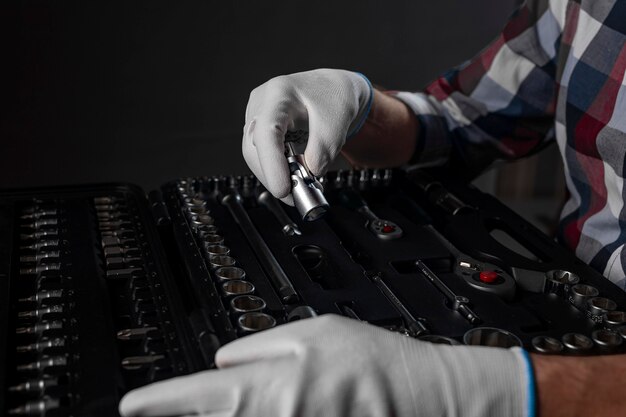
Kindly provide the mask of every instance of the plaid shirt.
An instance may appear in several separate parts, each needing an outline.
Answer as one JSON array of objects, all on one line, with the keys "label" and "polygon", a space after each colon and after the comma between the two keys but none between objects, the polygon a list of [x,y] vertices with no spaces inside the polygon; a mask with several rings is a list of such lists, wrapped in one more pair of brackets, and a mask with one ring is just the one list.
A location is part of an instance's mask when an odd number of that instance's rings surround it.
[{"label": "plaid shirt", "polygon": [[555,139],[562,155],[569,198],[562,211],[558,237],[563,244],[575,251],[576,255],[622,288],[626,290],[626,216],[624,179],[625,175],[626,141],[626,0],[528,0],[512,17],[499,37],[476,57],[433,82],[424,93],[395,92],[395,96],[412,108],[421,123],[421,136],[413,162],[462,166],[470,170],[482,167],[497,159],[513,159],[529,155]]}]

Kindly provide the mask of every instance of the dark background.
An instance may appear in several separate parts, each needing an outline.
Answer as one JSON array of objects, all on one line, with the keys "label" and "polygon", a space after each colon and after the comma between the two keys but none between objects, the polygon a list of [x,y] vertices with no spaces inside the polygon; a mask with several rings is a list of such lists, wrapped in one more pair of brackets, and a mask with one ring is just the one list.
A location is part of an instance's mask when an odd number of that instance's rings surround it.
[{"label": "dark background", "polygon": [[513,0],[363,1],[276,1],[101,2],[23,2],[0,6],[0,33],[2,44],[0,187],[9,187],[104,181],[128,181],[150,189],[179,176],[245,172],[246,167],[239,149],[244,112],[249,90],[273,76],[320,67],[346,68],[363,72],[374,82],[390,88],[418,90],[442,71],[471,57],[497,35],[517,2]]}]

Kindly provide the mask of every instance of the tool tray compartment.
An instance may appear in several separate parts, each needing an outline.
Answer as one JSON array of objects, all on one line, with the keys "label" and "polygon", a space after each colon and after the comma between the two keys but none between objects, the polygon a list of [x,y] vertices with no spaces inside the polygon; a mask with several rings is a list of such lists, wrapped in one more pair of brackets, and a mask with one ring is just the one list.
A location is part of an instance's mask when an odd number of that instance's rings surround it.
[{"label": "tool tray compartment", "polygon": [[566,354],[622,354],[626,303],[624,292],[495,199],[469,186],[419,172],[366,170],[330,172],[322,180],[330,207],[323,220],[304,222],[294,208],[259,199],[264,189],[253,176],[180,178],[147,195],[140,189],[126,183],[4,191],[0,193],[0,350],[0,404],[9,415],[116,416],[118,402],[126,391],[152,382],[213,367],[216,350],[231,340],[293,321],[332,312],[412,337],[439,343],[523,347],[531,351]]}]

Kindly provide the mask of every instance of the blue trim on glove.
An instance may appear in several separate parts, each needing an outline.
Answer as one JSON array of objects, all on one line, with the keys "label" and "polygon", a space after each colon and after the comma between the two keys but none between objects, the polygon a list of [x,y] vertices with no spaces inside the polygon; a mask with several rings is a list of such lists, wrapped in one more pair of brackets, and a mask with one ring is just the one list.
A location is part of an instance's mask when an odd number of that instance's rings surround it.
[{"label": "blue trim on glove", "polygon": [[526,372],[528,384],[527,390],[528,394],[527,402],[528,412],[528,417],[536,417],[536,383],[533,368],[532,362],[529,354],[526,350],[522,350],[522,356],[524,357],[526,365]]},{"label": "blue trim on glove", "polygon": [[354,72],[363,78],[367,82],[369,90],[369,97],[366,109],[360,120],[352,131],[348,133],[347,138],[348,139],[354,136],[359,132],[366,120],[371,110],[373,99],[373,88],[370,81],[366,76],[358,72]]}]

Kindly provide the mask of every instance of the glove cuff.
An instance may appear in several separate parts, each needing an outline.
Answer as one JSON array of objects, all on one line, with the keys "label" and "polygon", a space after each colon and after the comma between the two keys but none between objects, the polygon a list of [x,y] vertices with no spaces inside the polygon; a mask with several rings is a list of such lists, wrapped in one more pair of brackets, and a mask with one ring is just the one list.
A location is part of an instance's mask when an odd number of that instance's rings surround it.
[{"label": "glove cuff", "polygon": [[364,124],[371,110],[373,99],[373,88],[368,78],[364,74],[357,72],[353,73],[357,75],[364,79],[367,84],[368,88],[368,96],[366,101],[365,106],[361,105],[361,110],[355,119],[352,123],[349,128],[348,133],[346,138],[348,139],[356,135],[360,130]]}]

